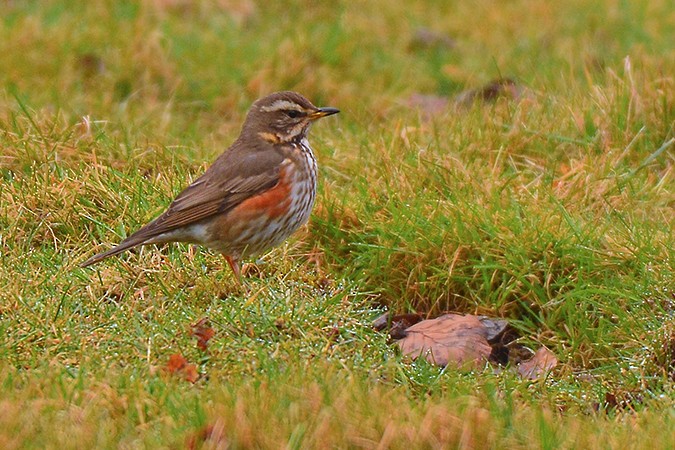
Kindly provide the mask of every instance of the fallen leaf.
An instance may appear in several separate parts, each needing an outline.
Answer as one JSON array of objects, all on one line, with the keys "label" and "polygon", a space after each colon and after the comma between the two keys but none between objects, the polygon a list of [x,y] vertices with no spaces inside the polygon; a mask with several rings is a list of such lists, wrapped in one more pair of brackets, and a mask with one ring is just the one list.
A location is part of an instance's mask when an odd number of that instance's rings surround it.
[{"label": "fallen leaf", "polygon": [[192,325],[192,333],[197,339],[197,346],[201,351],[206,351],[208,346],[208,342],[215,334],[214,329],[210,327],[209,319],[205,317],[199,320],[199,321]]},{"label": "fallen leaf", "polygon": [[172,354],[169,358],[166,368],[167,372],[171,373],[175,373],[183,369],[187,364],[187,360],[180,354]]},{"label": "fallen leaf", "polygon": [[191,383],[195,383],[199,378],[199,374],[198,372],[195,364],[188,364],[183,371],[183,378],[187,381]]},{"label": "fallen leaf", "polygon": [[391,320],[391,324],[389,334],[392,339],[400,339],[405,338],[407,334],[407,330],[412,326],[422,321],[424,316],[420,314],[416,314],[405,314],[393,316]]},{"label": "fallen leaf", "polygon": [[492,349],[489,359],[492,363],[505,366],[509,363],[512,347],[511,343],[520,337],[517,332],[507,321],[500,319],[495,319],[484,316],[477,316],[486,329],[486,338]]},{"label": "fallen leaf", "polygon": [[429,362],[442,366],[452,364],[462,367],[478,367],[488,359],[492,350],[486,338],[487,330],[478,317],[471,315],[446,314],[435,319],[421,321],[405,330],[405,336],[397,342],[403,354],[415,358],[422,356]]},{"label": "fallen leaf", "polygon": [[373,328],[377,331],[381,331],[383,330],[388,326],[390,314],[389,312],[386,312],[376,318],[372,323]]},{"label": "fallen leaf", "polygon": [[521,377],[526,379],[535,380],[544,376],[554,368],[555,368],[558,362],[557,358],[550,350],[545,347],[542,347],[536,351],[533,357],[528,360],[521,363],[518,367],[518,372]]},{"label": "fallen leaf", "polygon": [[424,118],[429,119],[447,112],[449,103],[449,98],[441,96],[415,93],[408,98],[406,103],[409,108],[416,109],[420,111]]},{"label": "fallen leaf", "polygon": [[181,377],[187,381],[194,383],[199,379],[199,375],[195,364],[189,364],[185,358],[180,354],[172,354],[166,366],[167,373]]},{"label": "fallen leaf", "polygon": [[502,344],[506,344],[517,338],[517,335],[513,329],[506,320],[498,319],[493,319],[486,316],[478,316],[479,321],[486,327],[486,336],[485,336],[489,343],[501,342]]},{"label": "fallen leaf", "polygon": [[492,81],[480,88],[465,90],[454,97],[454,102],[455,106],[465,108],[470,106],[477,102],[493,102],[500,98],[508,98],[514,100],[520,99],[529,93],[527,89],[510,78],[500,78]]},{"label": "fallen leaf", "polygon": [[411,326],[423,320],[424,316],[421,314],[413,313],[396,315],[390,318],[390,313],[387,312],[375,319],[372,324],[374,329],[377,331],[381,331],[387,328],[390,328],[390,334],[393,339],[399,339],[405,336],[404,331]]},{"label": "fallen leaf", "polygon": [[521,363],[530,359],[534,356],[534,351],[522,344],[515,342],[517,343],[512,343],[507,346],[509,351],[508,358],[508,362],[512,367],[516,367],[521,364]]}]

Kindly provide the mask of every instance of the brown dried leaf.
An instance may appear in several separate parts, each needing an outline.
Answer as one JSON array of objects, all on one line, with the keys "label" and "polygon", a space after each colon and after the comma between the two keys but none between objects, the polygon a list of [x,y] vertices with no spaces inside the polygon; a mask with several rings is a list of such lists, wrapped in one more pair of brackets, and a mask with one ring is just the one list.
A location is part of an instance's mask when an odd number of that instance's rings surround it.
[{"label": "brown dried leaf", "polygon": [[492,347],[492,351],[489,359],[492,363],[500,365],[507,365],[511,358],[511,349],[514,348],[513,342],[519,337],[518,332],[505,320],[492,318],[484,316],[477,316],[486,329],[486,338],[488,342]]},{"label": "brown dried leaf", "polygon": [[436,116],[446,113],[448,109],[449,99],[446,97],[434,95],[428,95],[417,93],[415,93],[410,96],[406,102],[407,106],[413,109],[418,109],[425,119],[430,119]]},{"label": "brown dried leaf", "polygon": [[376,318],[372,323],[373,328],[377,331],[381,331],[383,330],[388,326],[389,322],[390,312],[386,312]]},{"label": "brown dried leaf", "polygon": [[454,101],[455,106],[463,108],[469,107],[476,102],[494,102],[499,98],[507,98],[513,100],[520,99],[531,93],[525,87],[508,78],[500,78],[492,81],[480,88],[466,90],[455,96]]},{"label": "brown dried leaf", "polygon": [[558,362],[557,358],[550,350],[545,347],[542,347],[537,350],[532,358],[521,363],[518,367],[518,372],[521,377],[532,380],[538,379],[544,376],[554,368],[555,368]]},{"label": "brown dried leaf", "polygon": [[406,330],[406,336],[397,342],[403,354],[415,358],[423,356],[430,362],[442,366],[449,364],[460,366],[479,366],[489,358],[492,349],[486,339],[487,331],[485,327],[477,317],[472,315],[463,316],[455,314],[446,314],[435,319],[422,321],[412,326]]},{"label": "brown dried leaf", "polygon": [[166,368],[167,372],[172,374],[176,373],[184,368],[187,364],[187,360],[180,354],[172,354],[169,358]]},{"label": "brown dried leaf", "polygon": [[208,346],[208,342],[215,334],[214,329],[210,327],[210,324],[208,318],[204,317],[194,324],[192,326],[192,333],[197,339],[197,346],[201,351],[206,351]]},{"label": "brown dried leaf", "polygon": [[376,331],[381,331],[387,328],[390,328],[390,334],[393,339],[399,339],[405,337],[405,330],[411,326],[423,320],[424,316],[421,314],[413,313],[396,315],[390,318],[390,313],[385,313],[373,321],[373,326]]},{"label": "brown dried leaf", "polygon": [[516,331],[512,329],[507,321],[502,319],[495,319],[485,316],[478,316],[479,321],[486,327],[486,338],[491,344],[498,342],[506,344],[517,338]]},{"label": "brown dried leaf", "polygon": [[194,383],[199,379],[199,375],[195,364],[188,364],[187,360],[180,354],[172,354],[167,362],[166,369],[167,373],[181,377],[187,381]]},{"label": "brown dried leaf", "polygon": [[534,356],[534,352],[528,347],[522,344],[516,342],[508,345],[508,364],[511,364],[512,367],[518,367],[521,363],[530,359]]},{"label": "brown dried leaf", "polygon": [[187,381],[191,383],[195,383],[199,378],[199,374],[198,372],[195,364],[188,364],[182,372],[183,374],[183,378]]},{"label": "brown dried leaf", "polygon": [[423,316],[420,314],[403,314],[394,316],[391,321],[391,325],[389,333],[391,338],[395,340],[404,338],[407,334],[407,329],[423,320]]}]

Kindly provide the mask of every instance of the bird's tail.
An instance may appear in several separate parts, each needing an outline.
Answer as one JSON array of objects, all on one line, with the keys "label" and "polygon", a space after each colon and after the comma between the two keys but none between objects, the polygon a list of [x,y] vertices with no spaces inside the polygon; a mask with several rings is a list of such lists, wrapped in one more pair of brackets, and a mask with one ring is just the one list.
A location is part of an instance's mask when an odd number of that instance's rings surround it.
[{"label": "bird's tail", "polygon": [[107,258],[121,253],[127,250],[145,243],[145,240],[133,239],[135,237],[132,235],[127,239],[123,241],[118,245],[104,252],[97,254],[80,264],[80,267],[84,268],[97,263]]}]

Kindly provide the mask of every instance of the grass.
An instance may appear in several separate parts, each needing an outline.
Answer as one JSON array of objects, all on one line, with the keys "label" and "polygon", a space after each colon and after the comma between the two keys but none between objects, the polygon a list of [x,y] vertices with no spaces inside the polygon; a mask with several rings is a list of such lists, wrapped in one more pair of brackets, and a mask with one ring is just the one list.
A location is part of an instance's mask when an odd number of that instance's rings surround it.
[{"label": "grass", "polygon": [[[673,448],[675,363],[674,111],[675,59],[671,9],[667,1],[552,4],[412,1],[403,9],[386,2],[292,2],[271,5],[249,1],[197,2],[166,1],[68,2],[54,0],[6,3],[0,31],[0,448],[215,447],[504,448]],[[339,107],[343,113],[314,127],[310,138],[320,164],[320,193],[310,224],[251,268],[248,295],[237,288],[222,258],[207,251],[179,245],[142,249],[83,271],[77,264],[153,218],[235,138],[247,108],[260,94],[293,88],[319,104]],[[436,314],[448,310],[507,318],[520,332],[527,346],[547,345],[561,361],[547,380],[522,381],[509,370],[464,373],[403,360],[370,322],[384,310]],[[429,113],[410,105],[409,96],[419,93],[449,98],[501,76],[515,79],[524,96]],[[169,356],[177,352],[196,365],[201,377],[194,385],[164,371]],[[206,353],[198,349],[189,325],[207,316],[216,332]],[[450,39],[417,42],[418,29],[431,30]]]}]

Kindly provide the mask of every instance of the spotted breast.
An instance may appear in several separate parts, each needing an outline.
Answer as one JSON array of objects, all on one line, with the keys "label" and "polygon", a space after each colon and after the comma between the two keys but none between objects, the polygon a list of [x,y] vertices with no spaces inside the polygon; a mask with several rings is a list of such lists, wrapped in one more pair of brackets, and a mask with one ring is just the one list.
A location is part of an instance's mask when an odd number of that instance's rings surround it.
[{"label": "spotted breast", "polygon": [[306,138],[293,145],[289,145],[286,157],[281,164],[279,181],[273,188],[257,196],[247,199],[220,220],[212,221],[207,229],[207,235],[211,237],[206,245],[222,253],[241,259],[257,255],[280,244],[305,223],[309,218],[316,197],[317,175],[317,162]]}]

